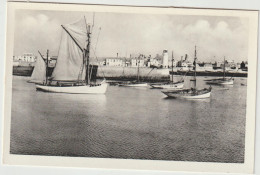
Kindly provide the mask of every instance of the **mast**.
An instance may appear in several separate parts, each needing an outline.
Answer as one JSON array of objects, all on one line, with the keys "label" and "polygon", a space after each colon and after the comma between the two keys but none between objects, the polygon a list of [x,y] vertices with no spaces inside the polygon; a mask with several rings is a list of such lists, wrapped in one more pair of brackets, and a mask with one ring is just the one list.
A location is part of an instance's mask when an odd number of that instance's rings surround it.
[{"label": "mast", "polygon": [[173,84],[173,60],[174,62],[173,54],[173,50],[172,53],[172,73],[171,71],[172,82]]},{"label": "mast", "polygon": [[90,66],[89,62],[90,50],[91,34],[90,25],[87,25],[87,46],[85,50],[84,49],[85,53],[84,56],[85,54],[86,64],[86,74],[85,79],[87,84],[90,84]]},{"label": "mast", "polygon": [[225,61],[226,63],[225,58],[224,56],[224,60],[223,71],[223,81],[225,78]]},{"label": "mast", "polygon": [[196,67],[197,55],[196,46],[195,44],[195,48],[194,61],[194,88],[196,88]]},{"label": "mast", "polygon": [[49,50],[47,48],[46,59],[46,85],[48,85],[48,56]]},{"label": "mast", "polygon": [[139,83],[139,68],[140,58],[140,54],[137,61],[138,65],[137,74],[137,80]]}]

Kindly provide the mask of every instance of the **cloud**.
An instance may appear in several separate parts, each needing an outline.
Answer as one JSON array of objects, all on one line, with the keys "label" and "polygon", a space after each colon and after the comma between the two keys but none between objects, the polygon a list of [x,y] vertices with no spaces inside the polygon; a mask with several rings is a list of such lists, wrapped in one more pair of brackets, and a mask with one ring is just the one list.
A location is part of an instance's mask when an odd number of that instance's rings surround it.
[{"label": "cloud", "polygon": [[17,35],[18,39],[21,42],[19,47],[25,47],[22,52],[37,52],[37,50],[44,52],[48,49],[57,50],[59,44],[60,36],[61,35],[57,35],[60,31],[60,25],[58,21],[54,19],[51,19],[47,16],[43,14],[39,14],[35,16],[24,16],[17,24],[17,30],[15,34]]},{"label": "cloud", "polygon": [[214,56],[223,58],[225,56],[231,58],[229,59],[245,58],[247,54],[247,41],[247,31],[244,27],[239,27],[233,30],[230,27],[228,23],[224,21],[220,21],[214,26],[205,20],[198,20],[193,24],[189,24],[186,26],[179,26],[175,32],[180,34],[178,38],[180,40],[181,46],[185,46],[190,47],[196,45],[198,46],[199,54],[202,59],[214,58]]},{"label": "cloud", "polygon": [[[102,13],[97,13],[95,23],[92,41],[93,46],[96,45],[99,29],[97,28],[102,27],[99,38],[96,53],[97,57],[112,56],[116,56],[116,52],[121,56],[143,53],[152,55],[161,54],[163,49],[168,49],[169,52],[174,51],[174,57],[179,60],[182,55],[188,54],[191,60],[194,54],[194,46],[197,45],[198,51],[198,58],[202,61],[213,61],[214,57],[222,60],[225,55],[227,58],[242,61],[247,57],[248,43],[248,29],[247,27],[248,19],[232,17],[213,17],[191,16],[150,15],[130,14]],[[60,42],[62,28],[59,26],[62,24],[68,24],[82,17],[82,14],[59,12],[40,12],[35,11],[34,13],[20,13],[20,15],[15,32],[17,42],[15,48],[21,52],[30,52],[37,53],[37,50],[45,51],[49,48],[53,55],[57,55]]]}]

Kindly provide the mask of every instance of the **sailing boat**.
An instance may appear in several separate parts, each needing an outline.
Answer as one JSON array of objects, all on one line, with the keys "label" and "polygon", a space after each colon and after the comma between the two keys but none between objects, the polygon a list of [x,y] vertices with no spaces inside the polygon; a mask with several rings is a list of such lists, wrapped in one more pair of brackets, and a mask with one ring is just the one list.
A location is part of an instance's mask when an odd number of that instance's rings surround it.
[{"label": "sailing boat", "polygon": [[207,81],[207,84],[218,85],[233,85],[234,81],[234,78],[233,77],[229,78],[226,77],[225,72],[226,72],[225,65],[226,61],[224,56],[223,74],[223,78],[216,79],[206,80],[204,81]]},{"label": "sailing boat", "polygon": [[139,76],[140,72],[140,64],[139,66],[140,62],[140,60],[141,54],[138,58],[137,63],[137,80],[128,82],[120,83],[119,86],[132,87],[147,87],[148,85],[147,83],[143,82],[140,81],[140,74]]},{"label": "sailing boat", "polygon": [[194,78],[192,82],[194,83],[194,87],[189,89],[174,90],[162,91],[162,93],[163,93],[169,97],[174,98],[179,98],[192,99],[196,99],[209,98],[211,94],[211,87],[202,89],[197,89],[196,86],[196,64],[197,59],[196,52],[196,47],[195,45],[195,49],[194,66]]},{"label": "sailing boat", "polygon": [[103,80],[100,84],[95,84],[91,83],[91,73],[89,61],[90,53],[91,35],[91,31],[94,27],[86,23],[85,17],[73,23],[65,25],[61,25],[62,29],[62,34],[58,56],[56,64],[50,79],[45,78],[47,80],[44,85],[36,85],[36,89],[48,92],[68,93],[79,94],[103,94],[106,92],[108,84]]},{"label": "sailing boat", "polygon": [[149,85],[153,88],[160,89],[179,89],[183,88],[184,84],[184,79],[183,77],[180,81],[174,82],[173,79],[173,60],[174,62],[173,55],[173,51],[172,53],[172,72],[171,77],[172,81],[164,83],[157,84],[153,84]]}]

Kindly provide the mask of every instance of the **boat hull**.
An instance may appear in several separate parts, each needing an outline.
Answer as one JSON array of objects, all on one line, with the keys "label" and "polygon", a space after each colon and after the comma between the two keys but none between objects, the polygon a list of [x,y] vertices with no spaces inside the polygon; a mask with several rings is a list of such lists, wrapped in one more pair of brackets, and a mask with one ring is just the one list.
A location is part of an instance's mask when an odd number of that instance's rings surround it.
[{"label": "boat hull", "polygon": [[222,80],[216,80],[218,81],[211,80],[213,81],[208,81],[207,84],[214,85],[233,85],[234,84],[234,80],[226,80],[228,81]]},{"label": "boat hull", "polygon": [[146,83],[138,83],[130,84],[132,83],[128,84],[119,84],[119,86],[130,87],[146,87],[149,85]]},{"label": "boat hull", "polygon": [[179,89],[183,88],[184,84],[185,83],[180,83],[176,84],[163,84],[155,85],[157,84],[151,85],[149,85],[153,88],[160,89]]},{"label": "boat hull", "polygon": [[[205,91],[198,94],[190,93],[181,93],[182,92],[189,91],[187,90],[178,90],[180,91],[169,92],[168,93],[167,91],[163,92],[164,94],[171,98],[177,98],[192,99],[200,99],[209,98],[211,94],[211,91],[209,90],[205,90]],[[179,93],[177,92],[181,92]]]},{"label": "boat hull", "polygon": [[104,94],[106,92],[108,84],[106,83],[104,83],[99,85],[93,86],[89,85],[77,86],[65,86],[67,87],[52,86],[36,85],[36,89],[39,90],[47,92],[61,93],[78,94]]}]

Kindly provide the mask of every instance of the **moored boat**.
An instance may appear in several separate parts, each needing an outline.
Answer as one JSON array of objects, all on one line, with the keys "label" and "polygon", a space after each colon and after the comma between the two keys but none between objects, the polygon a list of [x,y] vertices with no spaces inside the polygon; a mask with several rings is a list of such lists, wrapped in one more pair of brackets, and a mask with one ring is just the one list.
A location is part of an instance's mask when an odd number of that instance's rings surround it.
[{"label": "moored boat", "polygon": [[[151,84],[149,85],[153,88],[160,89],[179,89],[183,88],[184,84],[184,79],[183,77],[180,81],[174,82],[173,79],[173,72],[171,75],[171,81],[169,82],[163,83]],[[172,54],[172,73],[173,71],[173,60],[174,62],[173,55],[173,51]]]},{"label": "moored boat", "polygon": [[233,85],[234,83],[234,79],[233,77],[229,78],[226,78],[226,74],[225,65],[226,61],[224,56],[223,74],[223,78],[214,79],[206,80],[204,80],[208,83],[206,84],[215,85]]},{"label": "moored boat", "polygon": [[120,86],[129,87],[147,87],[148,85],[149,84],[145,82],[141,82],[140,79],[139,73],[140,69],[139,65],[140,61],[140,55],[138,58],[137,64],[138,62],[137,71],[137,80],[133,81],[123,82],[125,83],[121,83],[117,84]]},{"label": "moored boat", "polygon": [[162,91],[163,93],[169,97],[174,98],[179,98],[194,99],[209,98],[211,94],[211,88],[207,88],[199,90],[193,89],[192,88],[190,89],[175,90],[171,91]]},{"label": "moored boat", "polygon": [[233,85],[234,83],[234,78],[230,77],[232,78],[224,78],[218,79],[204,80],[208,83],[206,84],[217,85]]},{"label": "moored boat", "polygon": [[169,97],[173,98],[177,98],[194,99],[198,99],[209,98],[211,94],[211,85],[209,88],[199,89],[196,88],[196,66],[197,58],[196,45],[195,47],[194,65],[194,79],[191,79],[194,81],[190,81],[194,84],[193,87],[194,88],[186,89],[174,90],[162,91],[162,93],[163,93]]},{"label": "moored boat", "polygon": [[184,87],[184,81],[179,81],[181,82],[172,82],[174,83],[169,82],[162,84],[164,83],[158,84],[153,84],[149,85],[153,88],[158,89],[180,89]]},{"label": "moored boat", "polygon": [[132,87],[147,87],[148,85],[148,83],[143,82],[139,82],[135,81],[137,82],[131,81],[133,82],[127,82],[118,84],[119,86]]}]

